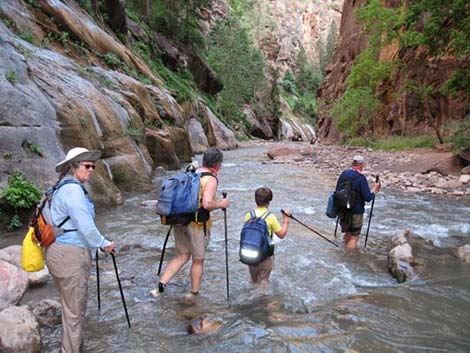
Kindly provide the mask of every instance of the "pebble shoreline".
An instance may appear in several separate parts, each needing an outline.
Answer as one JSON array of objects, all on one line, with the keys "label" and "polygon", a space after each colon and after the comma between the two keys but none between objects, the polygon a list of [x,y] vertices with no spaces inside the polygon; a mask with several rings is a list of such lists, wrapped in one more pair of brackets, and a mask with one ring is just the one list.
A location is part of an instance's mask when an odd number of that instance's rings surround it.
[{"label": "pebble shoreline", "polygon": [[[411,193],[417,193],[443,195],[457,197],[470,197],[470,167],[463,169],[464,174],[458,175],[443,175],[435,171],[425,172],[408,171],[421,163],[419,151],[414,152],[404,151],[375,151],[364,148],[351,148],[339,146],[329,146],[316,144],[311,146],[286,144],[285,148],[292,153],[274,153],[273,163],[281,163],[297,165],[307,167],[312,166],[313,172],[325,174],[334,178],[334,183],[339,174],[344,170],[350,167],[352,156],[359,154],[364,156],[366,163],[364,172],[371,183],[376,175],[380,175],[380,180],[383,186],[396,188]],[[282,150],[282,147],[276,146],[276,150]]]}]

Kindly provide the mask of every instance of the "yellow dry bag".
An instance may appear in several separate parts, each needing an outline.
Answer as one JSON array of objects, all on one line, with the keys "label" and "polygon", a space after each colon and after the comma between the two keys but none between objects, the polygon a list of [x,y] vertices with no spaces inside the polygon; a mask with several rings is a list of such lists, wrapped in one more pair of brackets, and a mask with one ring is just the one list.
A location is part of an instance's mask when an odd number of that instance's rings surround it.
[{"label": "yellow dry bag", "polygon": [[34,272],[42,270],[44,267],[44,259],[43,248],[33,241],[32,236],[34,232],[34,227],[30,227],[23,241],[21,259],[21,268],[28,272]]}]

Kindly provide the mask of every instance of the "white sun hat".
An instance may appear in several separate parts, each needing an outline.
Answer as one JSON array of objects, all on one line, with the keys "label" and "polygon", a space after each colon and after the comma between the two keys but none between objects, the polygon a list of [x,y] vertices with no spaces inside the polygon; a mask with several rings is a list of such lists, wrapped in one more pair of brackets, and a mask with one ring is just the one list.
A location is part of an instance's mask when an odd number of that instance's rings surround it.
[{"label": "white sun hat", "polygon": [[352,160],[354,162],[360,164],[364,164],[364,157],[360,155],[355,155]]},{"label": "white sun hat", "polygon": [[65,159],[56,165],[56,172],[60,173],[64,172],[67,165],[72,162],[89,161],[97,161],[101,156],[103,152],[96,150],[89,150],[85,148],[79,147],[75,147],[68,151],[67,155],[66,155]]}]

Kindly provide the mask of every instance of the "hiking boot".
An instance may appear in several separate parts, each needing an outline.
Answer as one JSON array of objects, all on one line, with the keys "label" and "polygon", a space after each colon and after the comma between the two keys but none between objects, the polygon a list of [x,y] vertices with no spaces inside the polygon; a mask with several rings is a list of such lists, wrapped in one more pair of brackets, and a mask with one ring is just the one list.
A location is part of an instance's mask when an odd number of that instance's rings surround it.
[{"label": "hiking boot", "polygon": [[149,292],[151,296],[154,296],[152,297],[156,298],[160,297],[163,293],[164,292],[160,292],[158,288],[156,288],[154,289]]},{"label": "hiking boot", "polygon": [[150,291],[150,294],[154,297],[156,298],[163,294],[165,289],[166,285],[161,282],[159,282],[158,287]]}]

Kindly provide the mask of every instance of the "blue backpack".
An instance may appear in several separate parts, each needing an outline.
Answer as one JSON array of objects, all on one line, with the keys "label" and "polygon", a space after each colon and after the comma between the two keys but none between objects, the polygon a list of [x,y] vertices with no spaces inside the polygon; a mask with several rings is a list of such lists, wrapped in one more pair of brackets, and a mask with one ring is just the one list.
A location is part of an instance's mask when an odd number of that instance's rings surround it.
[{"label": "blue backpack", "polygon": [[170,178],[164,180],[162,184],[161,190],[156,207],[157,214],[161,216],[162,224],[187,224],[192,221],[205,222],[209,219],[209,212],[203,209],[200,204],[202,195],[200,195],[200,178],[207,175],[215,177],[213,173],[207,172],[199,173],[192,170],[187,172],[178,174]]},{"label": "blue backpack", "polygon": [[265,220],[270,214],[269,210],[260,217],[256,217],[255,211],[250,212],[251,217],[244,225],[241,231],[240,246],[239,257],[240,255],[240,261],[245,264],[255,266],[262,262],[268,257],[270,248],[270,236],[267,224]]}]

